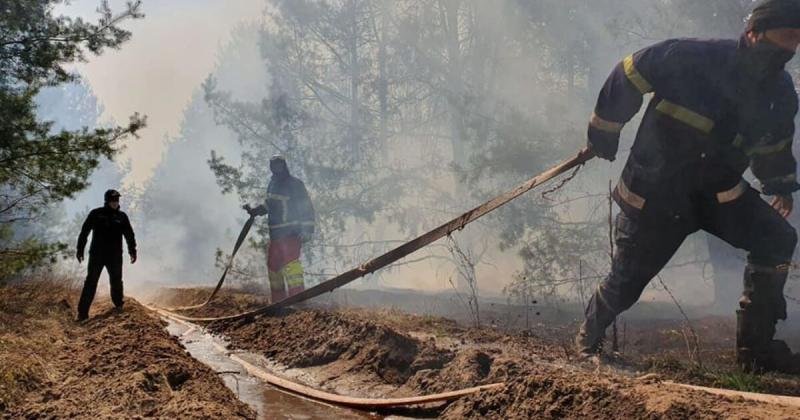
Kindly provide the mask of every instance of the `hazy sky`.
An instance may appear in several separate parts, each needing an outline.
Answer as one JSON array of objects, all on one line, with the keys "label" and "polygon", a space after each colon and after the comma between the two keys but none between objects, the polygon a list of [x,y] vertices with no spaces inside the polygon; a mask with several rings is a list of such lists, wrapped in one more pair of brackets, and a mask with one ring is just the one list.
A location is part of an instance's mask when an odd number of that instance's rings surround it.
[{"label": "hazy sky", "polygon": [[[131,142],[123,157],[132,159],[132,175],[128,182],[139,183],[147,178],[160,159],[166,139],[179,131],[183,110],[193,93],[212,70],[217,58],[218,47],[228,39],[230,32],[239,22],[260,19],[264,6],[263,0],[143,0],[144,19],[126,22],[121,26],[133,32],[133,38],[119,50],[109,50],[100,57],[90,57],[88,63],[78,65],[78,69],[88,80],[105,109],[104,119],[110,118],[124,124],[132,113],[139,112],[148,116],[148,127],[141,132],[141,139]],[[96,9],[101,0],[74,0],[58,9],[59,13],[96,20]],[[113,10],[123,10],[125,0],[110,0]]]}]

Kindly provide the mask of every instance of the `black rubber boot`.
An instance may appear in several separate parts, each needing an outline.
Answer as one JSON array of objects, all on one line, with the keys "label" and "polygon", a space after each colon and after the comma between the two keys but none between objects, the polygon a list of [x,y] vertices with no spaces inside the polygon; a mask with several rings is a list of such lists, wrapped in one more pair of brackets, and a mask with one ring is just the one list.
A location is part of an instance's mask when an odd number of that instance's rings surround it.
[{"label": "black rubber boot", "polygon": [[737,312],[736,353],[738,366],[745,371],[752,372],[779,371],[789,373],[800,373],[799,356],[793,354],[785,342],[773,339],[776,331],[777,320],[786,319],[786,302],[782,292],[788,274],[786,270],[748,265],[745,270],[743,295],[740,301],[740,308]]},{"label": "black rubber boot", "polygon": [[603,332],[597,333],[598,332],[591,333],[585,321],[581,326],[575,338],[576,353],[581,357],[588,357],[595,356],[601,353],[604,337]]}]

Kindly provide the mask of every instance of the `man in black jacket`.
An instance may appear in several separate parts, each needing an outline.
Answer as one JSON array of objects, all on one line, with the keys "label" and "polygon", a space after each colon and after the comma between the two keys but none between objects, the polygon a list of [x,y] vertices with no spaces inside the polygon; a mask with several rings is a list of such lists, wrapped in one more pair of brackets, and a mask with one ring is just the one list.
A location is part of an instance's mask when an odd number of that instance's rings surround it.
[{"label": "man in black jacket", "polygon": [[119,202],[120,194],[115,190],[107,190],[104,196],[105,205],[91,211],[83,224],[78,240],[76,257],[79,262],[83,262],[88,235],[92,231],[92,240],[89,253],[88,271],[78,306],[78,321],[88,320],[88,313],[96,292],[97,284],[103,268],[107,270],[109,276],[112,301],[117,309],[121,311],[123,304],[122,259],[122,237],[126,240],[131,263],[135,263],[137,259],[136,244],[134,233],[127,215],[119,209]]},{"label": "man in black jacket", "polygon": [[[589,126],[588,147],[600,158],[615,160],[621,128],[639,111],[645,94],[653,93],[614,195],[622,210],[616,221],[616,249],[610,275],[602,282],[588,304],[585,321],[575,340],[580,353],[589,355],[599,351],[605,331],[616,316],[633,305],[651,279],[658,274],[688,235],[701,229],[748,253],[743,295],[739,302],[737,337],[737,359],[741,366],[758,370],[800,371],[800,363],[783,341],[774,340],[776,321],[787,318],[783,290],[797,239],[796,231],[784,220],[793,210],[792,194],[800,188],[796,175],[796,162],[791,151],[798,100],[792,78],[783,68],[800,46],[800,0],[764,0],[756,7],[740,40],[671,39],[631,54],[615,68],[602,90]],[[771,207],[741,177],[748,166],[761,184],[761,193],[773,196]]]}]

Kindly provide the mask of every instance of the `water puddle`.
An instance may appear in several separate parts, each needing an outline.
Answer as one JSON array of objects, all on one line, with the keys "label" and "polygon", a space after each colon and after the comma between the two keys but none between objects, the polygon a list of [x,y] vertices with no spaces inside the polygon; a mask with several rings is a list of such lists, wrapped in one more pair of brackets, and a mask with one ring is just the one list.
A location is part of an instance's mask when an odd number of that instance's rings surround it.
[{"label": "water puddle", "polygon": [[191,327],[168,320],[168,332],[179,339],[193,357],[210,367],[222,377],[225,383],[238,397],[242,401],[254,409],[262,419],[327,420],[333,418],[350,420],[385,419],[380,416],[321,403],[283,392],[249,375],[242,366],[232,360],[219,348],[219,344],[226,346],[223,342],[198,328]]}]

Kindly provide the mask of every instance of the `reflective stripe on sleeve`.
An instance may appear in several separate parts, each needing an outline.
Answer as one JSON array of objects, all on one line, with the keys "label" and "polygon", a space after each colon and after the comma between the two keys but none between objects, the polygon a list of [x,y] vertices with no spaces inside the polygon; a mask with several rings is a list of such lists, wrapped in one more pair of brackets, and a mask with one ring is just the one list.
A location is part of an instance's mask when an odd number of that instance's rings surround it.
[{"label": "reflective stripe on sleeve", "polygon": [[718,202],[722,204],[731,202],[737,199],[743,195],[747,190],[749,188],[749,184],[743,180],[741,180],[736,186],[731,189],[724,191],[720,192],[716,194]]},{"label": "reflective stripe on sleeve", "polygon": [[617,186],[617,191],[620,197],[628,204],[637,209],[642,210],[646,202],[646,199],[635,193],[631,191],[621,179]]},{"label": "reflective stripe on sleeve", "polygon": [[797,182],[797,175],[795,174],[792,174],[788,175],[776,177],[775,177],[763,180],[761,180],[762,184],[782,183],[786,183]]},{"label": "reflective stripe on sleeve", "polygon": [[746,154],[751,157],[755,155],[768,155],[780,152],[785,150],[790,147],[793,141],[793,137],[789,137],[775,144],[754,147],[747,150]]},{"label": "reflective stripe on sleeve", "polygon": [[620,133],[624,126],[624,124],[606,120],[600,117],[594,112],[591,117],[590,124],[593,127],[599,130],[611,133]]},{"label": "reflective stripe on sleeve", "polygon": [[274,229],[287,227],[294,226],[315,226],[315,222],[306,222],[295,221],[291,222],[288,222],[279,224],[269,225],[267,226],[271,229]]},{"label": "reflective stripe on sleeve", "polygon": [[278,194],[268,193],[267,195],[267,199],[270,199],[282,201],[286,201],[290,200],[290,197],[288,196]]},{"label": "reflective stripe on sleeve", "polygon": [[715,125],[714,121],[687,108],[666,100],[661,100],[656,107],[656,110],[698,130],[706,134],[710,133]]},{"label": "reflective stripe on sleeve", "polygon": [[652,85],[642,76],[636,68],[634,63],[633,54],[624,59],[623,64],[625,74],[628,79],[637,89],[642,95],[646,94],[653,91]]}]

